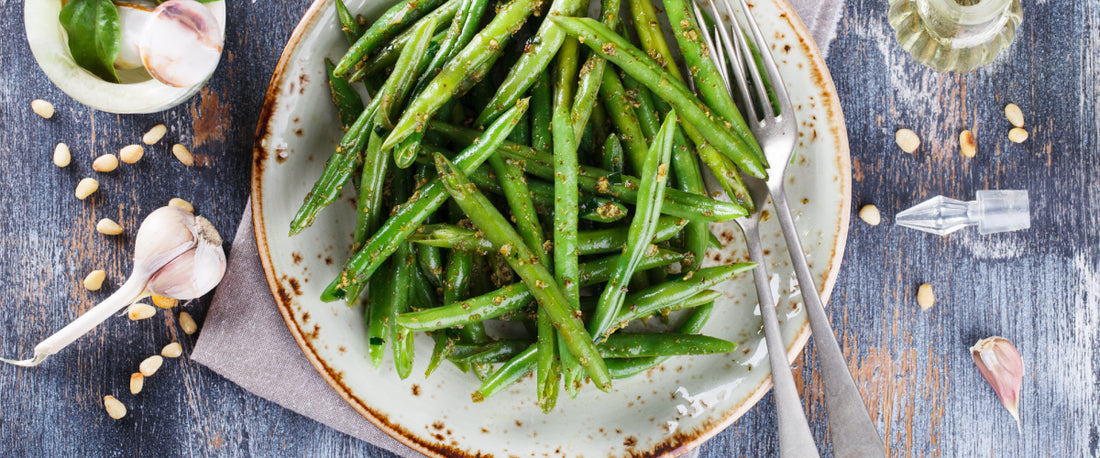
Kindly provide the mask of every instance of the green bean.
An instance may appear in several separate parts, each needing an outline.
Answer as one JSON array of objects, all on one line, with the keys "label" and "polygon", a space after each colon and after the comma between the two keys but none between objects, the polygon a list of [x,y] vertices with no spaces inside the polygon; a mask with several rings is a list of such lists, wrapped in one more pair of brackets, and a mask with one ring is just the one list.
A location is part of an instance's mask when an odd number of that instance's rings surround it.
[{"label": "green bean", "polygon": [[568,300],[544,266],[538,263],[537,258],[505,219],[465,176],[463,172],[440,154],[435,156],[439,175],[447,190],[467,215],[485,234],[487,238],[502,247],[500,251],[508,263],[529,288],[541,308],[547,311],[572,354],[587,371],[595,386],[605,391],[610,389],[610,379],[602,360],[598,355],[590,336],[584,329],[583,322],[569,310]]},{"label": "green bean", "polygon": [[[365,317],[367,326],[368,352],[372,365],[376,368],[381,367],[387,340],[391,335],[391,323],[389,319],[391,314],[393,298],[390,285],[393,279],[392,270],[371,282],[368,290]],[[389,262],[385,264],[393,264]]]},{"label": "green bean", "polygon": [[609,280],[602,292],[594,315],[588,324],[588,331],[595,336],[603,336],[609,330],[618,314],[626,295],[626,283],[633,274],[651,244],[657,225],[664,193],[672,147],[672,132],[676,124],[676,113],[670,111],[653,143],[642,167],[642,178],[634,214],[627,236],[627,241],[615,273]]},{"label": "green bean", "polygon": [[[580,232],[578,238],[579,251],[581,255],[610,253],[620,251],[627,242],[627,228],[623,227],[612,228]],[[657,223],[657,228],[653,238],[653,243],[662,242],[672,238],[689,222],[685,219],[665,215],[661,215]]]},{"label": "green bean", "polygon": [[337,108],[338,116],[344,129],[350,128],[357,118],[364,111],[364,105],[358,93],[354,90],[346,79],[333,75],[334,64],[328,58],[325,61],[328,81],[333,102]]},{"label": "green bean", "polygon": [[442,0],[406,0],[392,7],[376,20],[359,38],[337,64],[335,74],[342,76],[380,45],[400,33],[407,25],[412,24],[429,12],[438,8],[456,8],[459,0],[450,0],[444,4]]},{"label": "green bean", "polygon": [[[372,78],[376,78],[395,64],[401,52],[413,34],[415,28],[405,31],[382,48],[374,55],[356,67],[348,78],[350,82],[362,81],[367,82]],[[440,46],[446,38],[446,31],[438,32],[431,39],[431,46]],[[439,16],[437,26],[453,18],[446,16]]]},{"label": "green bean", "polygon": [[530,113],[526,113],[523,118],[510,135],[508,139],[510,141],[517,144],[530,145],[531,141],[531,134],[529,117]]},{"label": "green bean", "polygon": [[425,378],[429,377],[450,354],[457,344],[455,339],[450,336],[444,331],[430,333],[435,343],[432,354],[425,372]]},{"label": "green bean", "polygon": [[701,30],[683,0],[663,0],[669,23],[674,25],[674,35],[686,65],[691,71],[691,75],[696,83],[697,90],[703,100],[719,118],[728,121],[731,125],[731,129],[760,161],[766,165],[767,161],[759,145],[732,99],[713,61],[708,55],[710,51],[699,39],[705,31]]},{"label": "green bean", "polygon": [[343,31],[347,39],[349,44],[354,44],[361,33],[359,24],[355,17],[347,8],[343,0],[335,0],[335,8]]},{"label": "green bean", "polygon": [[657,285],[630,295],[625,301],[630,306],[622,309],[613,319],[613,325],[608,328],[608,334],[624,327],[631,321],[651,315],[666,307],[667,303],[679,303],[731,279],[736,275],[751,269],[754,265],[750,263],[740,263],[735,264],[705,268],[690,272],[678,279]]},{"label": "green bean", "polygon": [[541,72],[531,89],[531,147],[539,151],[547,152],[551,151],[552,145],[551,123],[552,111],[552,105],[549,75],[545,72]]},{"label": "green bean", "polygon": [[[391,129],[393,123],[391,119],[394,109],[400,105],[415,81],[416,72],[427,63],[424,60],[435,24],[433,17],[427,20],[418,24],[413,35],[408,44],[402,51],[387,82],[380,91],[378,97],[382,99],[378,112],[376,123]],[[393,148],[381,148],[387,151]]]},{"label": "green bean", "polygon": [[352,244],[353,250],[359,248],[376,229],[386,210],[383,206],[383,183],[389,167],[389,157],[380,150],[381,138],[372,130],[364,157],[359,186],[359,196],[357,200],[356,223]]},{"label": "green bean", "polygon": [[468,345],[458,344],[447,358],[456,362],[475,364],[485,364],[502,363],[521,353],[532,344],[528,340],[499,340],[492,342],[481,344]]},{"label": "green bean", "polygon": [[[415,265],[415,260],[410,242],[403,242],[397,250],[393,259],[393,279],[391,283],[392,304],[389,317],[390,327],[390,335],[396,371],[401,379],[406,379],[411,372],[413,362],[413,334],[400,328],[394,324],[397,315],[408,312],[410,307],[409,299],[411,282]],[[395,174],[394,184],[396,200],[402,200],[403,195],[409,194],[406,184],[398,181],[408,181],[401,178],[408,172],[400,171]],[[405,187],[405,191],[398,191]]]},{"label": "green bean", "polygon": [[[569,311],[579,311],[580,303],[579,280],[579,264],[577,248],[577,238],[579,211],[579,193],[577,181],[578,157],[578,146],[572,123],[572,111],[574,92],[576,88],[579,54],[579,43],[573,38],[565,37],[556,55],[551,126],[554,162],[553,249],[553,271],[558,285],[564,293]],[[567,393],[575,397],[584,371],[577,356],[572,354],[565,346],[564,339],[559,339],[558,343],[562,377]]]},{"label": "green bean", "polygon": [[[602,78],[606,65],[606,60],[596,55],[590,55],[582,67],[572,114],[575,132],[579,127],[587,125],[596,103],[598,93],[602,83]],[[601,21],[613,30],[619,23],[619,12],[621,5],[621,0],[603,0],[601,7]]]},{"label": "green bean", "polygon": [[481,402],[517,382],[535,369],[537,362],[537,345],[531,345],[524,351],[507,362],[487,379],[482,384],[471,396],[472,402]]},{"label": "green bean", "polygon": [[631,167],[639,174],[648,150],[646,137],[642,131],[633,106],[628,101],[621,81],[614,72],[604,72],[600,92],[607,110],[613,123],[620,134],[622,142],[625,143],[625,149]]},{"label": "green bean", "polygon": [[701,355],[732,352],[737,348],[737,344],[729,341],[707,336],[687,334],[651,333],[649,334],[618,334],[611,336],[605,341],[600,343],[597,347],[604,358],[630,358],[654,356],[689,355]]},{"label": "green bean", "polygon": [[560,354],[558,350],[557,333],[554,328],[552,320],[546,311],[539,309],[537,318],[536,365],[535,363],[537,399],[541,410],[545,413],[549,413],[555,406],[561,384],[559,383],[561,370]]},{"label": "green bean", "polygon": [[[523,283],[516,283],[476,297],[430,309],[402,314],[396,321],[399,326],[415,331],[427,331],[449,328],[487,319],[493,319],[520,308],[534,300],[529,288]],[[615,255],[587,262],[580,265],[580,282],[582,286],[589,286],[607,281],[611,276],[621,256]],[[643,270],[665,266],[677,262],[684,258],[682,254],[666,250],[658,250],[656,254],[643,259],[639,268]]]},{"label": "green bean", "polygon": [[[442,184],[437,178],[428,183],[416,192],[408,201],[397,208],[394,213],[368,241],[364,247],[354,253],[352,257],[347,261],[341,274],[327,286],[321,297],[325,302],[344,298],[355,300],[347,295],[349,288],[366,282],[386,258],[390,256],[404,239],[421,224],[426,217],[436,211],[448,197]],[[475,169],[490,155],[495,151],[527,108],[528,104],[527,99],[521,99],[514,108],[501,117],[486,130],[475,144],[467,148],[456,158],[455,162],[463,171]]]},{"label": "green bean", "polygon": [[[409,241],[425,246],[429,246],[474,252],[484,255],[497,249],[478,231],[447,224],[423,225],[419,230],[409,236]],[[627,227],[614,227],[610,228],[578,232],[578,254],[583,255],[613,253],[621,250],[626,241]],[[668,216],[661,216],[652,242],[657,243],[670,239],[689,222],[685,219]]]},{"label": "green bean", "polygon": [[[474,260],[472,252],[454,251],[449,256],[443,290],[443,299],[445,304],[455,302],[469,297],[471,278],[474,274]],[[488,339],[482,322],[472,322],[466,324],[458,330],[462,342],[470,344],[480,344]],[[452,211],[452,219],[457,219],[457,211]]]},{"label": "green bean", "polygon": [[537,0],[513,0],[500,10],[487,26],[475,35],[471,42],[458,53],[405,109],[403,114],[383,144],[384,151],[390,149],[413,132],[423,130],[425,122],[445,103],[463,88],[466,81],[479,81],[484,77],[485,67],[497,59],[503,51],[502,44],[521,27],[533,10]]},{"label": "green bean", "polygon": [[[437,247],[421,244],[419,244],[416,249],[420,273],[426,281],[429,288],[442,287],[445,264],[441,250]],[[430,179],[435,177],[435,173],[434,166],[430,166],[422,164],[417,166],[416,190],[422,188]],[[430,216],[424,220],[424,224],[431,224],[435,218]]]},{"label": "green bean", "polygon": [[624,158],[623,155],[623,148],[618,136],[614,134],[608,136],[604,144],[601,157],[602,167],[612,173],[617,173],[621,174],[624,172],[623,167]]},{"label": "green bean", "polygon": [[[509,161],[498,155],[489,156],[488,162],[495,172],[516,224],[516,228],[529,248],[538,254],[543,265],[550,265],[547,255],[542,248],[544,241],[543,232],[535,210],[535,204],[522,169],[512,166]],[[525,120],[521,119],[517,126],[523,125]]]},{"label": "green bean", "polygon": [[427,276],[424,274],[422,269],[414,269],[413,276],[413,282],[410,288],[410,310],[417,311],[437,307],[441,305],[435,293],[435,286],[431,284]]},{"label": "green bean", "polygon": [[[715,200],[705,196],[691,194],[675,189],[667,189],[662,209],[667,214],[695,221],[719,222],[729,220],[746,214],[745,210],[737,204]],[[593,167],[581,166],[578,179],[581,189],[587,192],[615,197],[627,203],[635,203],[639,180],[631,176],[623,175],[612,182],[607,171]],[[552,156],[521,145],[504,142],[498,153],[511,158],[523,160],[516,163],[525,166],[526,172],[545,179],[553,179],[553,160]],[[477,131],[469,130],[434,121],[430,123],[432,129],[443,134],[452,140],[468,144],[477,136]]]},{"label": "green bean", "polygon": [[[559,51],[566,37],[559,27],[552,22],[543,20],[536,34],[525,46],[525,51],[518,61],[511,67],[508,74],[498,87],[496,93],[475,121],[475,125],[481,126],[490,122],[508,108],[526,92],[549,65],[551,60]],[[574,16],[580,14],[587,3],[585,0],[554,0],[545,16]]]},{"label": "green bean", "polygon": [[732,135],[714,118],[707,114],[707,107],[694,98],[688,89],[644,53],[600,23],[591,19],[583,18],[550,17],[549,20],[561,25],[566,32],[583,40],[584,44],[634,77],[671,105],[684,117],[685,125],[693,125],[700,130],[705,139],[721,152],[731,158],[748,174],[761,178],[767,178],[766,165],[755,157],[736,137]]}]

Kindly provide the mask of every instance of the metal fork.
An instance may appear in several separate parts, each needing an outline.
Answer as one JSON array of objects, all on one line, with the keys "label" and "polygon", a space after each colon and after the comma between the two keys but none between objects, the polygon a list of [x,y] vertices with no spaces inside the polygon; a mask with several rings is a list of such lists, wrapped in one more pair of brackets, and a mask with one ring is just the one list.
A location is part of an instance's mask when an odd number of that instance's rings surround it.
[{"label": "metal fork", "polygon": [[[771,195],[791,258],[817,347],[818,362],[825,390],[825,398],[834,454],[838,457],[886,457],[884,444],[867,411],[834,335],[812,276],[785,196],[784,177],[797,140],[797,124],[786,88],[766,42],[744,0],[737,0],[761,59],[773,92],[769,94],[768,87],[758,71],[752,51],[730,0],[722,0],[725,12],[720,10],[713,0],[693,0],[693,12],[701,28],[708,24],[700,10],[705,7],[716,22],[713,29],[702,34],[727,88],[733,93],[735,85],[744,116],[771,167],[767,181],[745,176],[744,180],[755,206],[755,213],[737,220],[745,234],[751,258],[758,265],[754,275],[769,354],[780,426],[780,452],[782,456],[798,457],[818,455],[796,392],[782,343],[759,237],[758,224],[767,195]],[[754,90],[750,92],[749,77]]]}]

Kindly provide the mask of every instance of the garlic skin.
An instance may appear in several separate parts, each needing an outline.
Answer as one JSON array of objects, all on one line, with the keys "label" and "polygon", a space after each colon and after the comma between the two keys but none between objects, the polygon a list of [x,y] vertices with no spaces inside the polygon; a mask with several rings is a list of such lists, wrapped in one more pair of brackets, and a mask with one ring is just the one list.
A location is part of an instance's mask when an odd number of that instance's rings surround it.
[{"label": "garlic skin", "polygon": [[134,268],[130,276],[115,293],[34,347],[34,358],[18,361],[0,358],[0,361],[26,367],[36,366],[130,304],[154,294],[179,299],[194,299],[210,291],[219,283],[225,271],[226,263],[221,237],[208,220],[174,206],[164,206],[150,213],[141,224],[135,240]]},{"label": "garlic skin", "polygon": [[148,72],[157,80],[167,85],[177,87],[189,87],[203,82],[213,73],[218,63],[224,42],[224,36],[212,12],[202,4],[192,0],[170,0],[159,5],[152,13],[139,40],[138,47],[142,63]]},{"label": "garlic skin", "polygon": [[1016,421],[1019,431],[1021,426],[1018,410],[1019,399],[1024,371],[1022,358],[1014,345],[1004,337],[994,336],[979,341],[970,348],[972,357],[980,372],[993,389],[1005,407]]},{"label": "garlic skin", "polygon": [[114,63],[115,68],[122,70],[138,68],[143,65],[138,47],[138,42],[143,33],[148,22],[152,15],[152,8],[146,8],[142,5],[127,3],[116,4],[120,21],[120,52]]}]

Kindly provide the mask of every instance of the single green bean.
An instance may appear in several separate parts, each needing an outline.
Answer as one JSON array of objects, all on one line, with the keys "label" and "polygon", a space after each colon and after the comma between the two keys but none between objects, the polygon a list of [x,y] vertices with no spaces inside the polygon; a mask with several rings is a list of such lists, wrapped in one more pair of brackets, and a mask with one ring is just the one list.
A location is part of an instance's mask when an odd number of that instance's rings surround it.
[{"label": "single green bean", "polygon": [[[516,228],[529,248],[540,256],[540,261],[545,265],[550,265],[547,255],[543,249],[544,238],[542,229],[535,210],[535,204],[522,169],[515,167],[507,159],[495,154],[489,157],[488,162],[496,174],[501,188],[510,208],[512,216],[516,223]],[[526,120],[521,119],[517,127],[524,125]]]},{"label": "single green bean", "polygon": [[349,44],[354,44],[357,40],[361,32],[359,24],[355,17],[347,8],[343,0],[335,0],[335,7],[342,29]]},{"label": "single green bean", "polygon": [[624,173],[623,167],[624,163],[623,147],[621,142],[616,134],[612,134],[607,137],[602,150],[601,163],[603,168],[613,173]]},{"label": "single green bean", "polygon": [[[596,104],[597,96],[602,84],[602,76],[606,66],[606,60],[594,54],[589,56],[582,67],[572,113],[574,132],[579,131],[582,126],[586,126]],[[603,0],[601,7],[601,21],[611,29],[615,29],[619,23],[619,11],[621,7],[621,0]]]},{"label": "single green bean", "polygon": [[604,336],[611,327],[618,314],[626,295],[627,283],[636,270],[639,263],[649,249],[656,229],[664,193],[672,147],[672,133],[677,123],[675,112],[671,112],[667,116],[650,149],[641,169],[642,175],[634,216],[630,225],[622,256],[614,274],[603,289],[594,315],[588,324],[588,331],[595,336]]},{"label": "single green bean", "polygon": [[634,109],[627,99],[623,85],[621,81],[614,71],[604,72],[600,93],[612,121],[618,131],[625,146],[626,155],[629,159],[630,167],[639,173],[648,149],[646,137],[643,133]]},{"label": "single green bean", "polygon": [[[499,248],[494,246],[478,231],[448,224],[426,224],[409,236],[408,240],[423,246],[429,246],[474,252],[484,255]],[[578,251],[580,255],[602,254],[620,252],[626,241],[627,227],[613,227],[610,228],[578,232]],[[659,219],[653,242],[658,243],[671,238],[689,223],[686,219],[663,215]]]},{"label": "single green bean", "polygon": [[579,43],[573,39],[566,39],[557,55],[552,122],[553,155],[554,159],[554,229],[553,264],[555,277],[565,296],[569,307],[574,310],[579,310],[579,266],[577,244],[579,194],[577,179],[578,166],[577,147],[570,118],[577,73],[579,54]]},{"label": "single green bean", "polygon": [[732,352],[737,348],[737,344],[729,341],[707,336],[688,334],[677,334],[652,333],[648,334],[618,334],[611,336],[605,341],[600,343],[597,347],[604,358],[630,358],[654,356],[693,355],[701,355]]},{"label": "single green bean", "polygon": [[458,344],[447,358],[455,362],[474,364],[490,364],[507,362],[508,360],[521,353],[533,343],[527,340],[500,340],[481,344]]},{"label": "single green bean", "polygon": [[[390,319],[393,311],[393,298],[392,291],[393,273],[395,269],[391,268],[380,279],[371,282],[367,297],[368,301],[366,310],[367,320],[368,354],[374,367],[379,369],[383,360],[387,340],[391,339],[393,323]],[[385,264],[392,267],[395,262],[391,260]]]},{"label": "single green bean", "polygon": [[407,26],[415,22],[429,12],[441,8],[457,8],[459,0],[450,0],[445,3],[441,0],[406,0],[392,7],[376,20],[359,38],[337,64],[335,73],[341,76],[346,73],[381,44],[397,35]]},{"label": "single green bean", "polygon": [[499,250],[508,263],[529,288],[541,308],[547,311],[571,353],[586,370],[595,385],[605,391],[610,389],[610,378],[596,350],[591,337],[585,330],[582,321],[569,310],[568,300],[545,267],[538,263],[538,257],[523,243],[522,239],[505,219],[465,176],[463,172],[440,154],[435,156],[439,175],[447,190],[471,220],[485,233],[487,238],[503,247]]},{"label": "single green bean", "polygon": [[754,264],[748,263],[732,264],[705,268],[690,272],[676,280],[666,282],[635,293],[626,298],[625,303],[629,305],[621,310],[613,320],[613,325],[609,327],[608,334],[624,327],[631,321],[649,316],[667,307],[668,303],[677,303],[685,301],[752,268]]},{"label": "single green bean", "polygon": [[325,61],[328,81],[333,102],[337,108],[338,116],[344,129],[347,130],[364,110],[364,106],[362,100],[359,95],[345,78],[339,77],[333,74],[334,65],[328,58]]},{"label": "single green bean", "polygon": [[541,72],[531,89],[531,142],[530,146],[539,151],[548,152],[552,149],[551,119],[553,110],[549,75],[545,72]]},{"label": "single green bean", "polygon": [[528,374],[535,370],[537,363],[537,345],[531,345],[524,351],[507,362],[487,379],[482,384],[471,396],[472,402],[481,402],[517,382]]},{"label": "single green bean", "polygon": [[[408,44],[402,51],[392,73],[378,95],[382,100],[378,110],[376,123],[390,129],[393,123],[391,118],[415,82],[418,69],[426,65],[425,58],[433,31],[435,27],[435,20],[430,18],[422,23],[418,23],[413,35]],[[393,148],[382,148],[387,151]]]},{"label": "single green bean", "polygon": [[497,59],[503,51],[502,44],[518,30],[532,13],[538,0],[513,0],[498,11],[497,15],[440,71],[416,98],[405,107],[404,113],[384,142],[382,148],[388,151],[413,132],[423,130],[425,122],[444,104],[456,94],[463,89],[467,80],[475,82],[482,80],[487,69],[482,67],[489,65]]},{"label": "single green bean", "polygon": [[[327,286],[321,297],[325,302],[344,298],[355,299],[347,295],[349,289],[366,282],[382,263],[386,259],[397,249],[398,245],[447,199],[447,193],[438,178],[429,182],[415,193],[408,201],[397,208],[394,213],[368,241],[364,247],[356,252],[346,263],[340,275]],[[529,102],[522,98],[515,107],[491,125],[482,135],[479,141],[467,148],[454,161],[463,171],[475,169],[489,156],[495,151],[527,108]]]},{"label": "single green bean", "polygon": [[693,125],[700,130],[705,139],[721,152],[731,158],[748,174],[761,178],[767,178],[766,164],[757,159],[749,150],[716,119],[709,115],[707,107],[697,100],[686,87],[658,65],[654,60],[599,22],[585,18],[549,17],[570,34],[579,38],[595,52],[607,59],[647,86],[657,95],[673,106],[684,117],[685,125]]}]

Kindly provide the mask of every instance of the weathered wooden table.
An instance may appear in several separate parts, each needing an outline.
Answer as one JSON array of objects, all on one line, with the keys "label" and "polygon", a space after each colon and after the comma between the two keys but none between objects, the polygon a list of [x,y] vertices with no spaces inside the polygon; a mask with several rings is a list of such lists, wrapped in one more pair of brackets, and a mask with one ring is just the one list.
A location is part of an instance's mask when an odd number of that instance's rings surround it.
[{"label": "weathered wooden table", "polygon": [[[894,456],[1097,456],[1100,436],[1100,184],[1100,115],[1096,113],[1100,87],[1100,5],[1092,1],[1028,2],[1015,46],[988,68],[966,74],[938,75],[914,63],[894,42],[883,0],[849,0],[828,60],[847,118],[854,177],[853,209],[872,202],[883,211],[885,223],[873,228],[853,217],[844,264],[828,310],[872,413]],[[21,2],[6,1],[0,23],[0,165],[0,353],[28,355],[35,341],[66,323],[106,295],[84,291],[79,282],[90,269],[108,271],[107,291],[121,283],[131,265],[132,237],[104,237],[93,230],[98,218],[115,218],[132,234],[145,214],[176,196],[189,200],[227,236],[233,236],[247,198],[252,137],[267,81],[286,39],[309,1],[230,2],[226,52],[216,76],[196,98],[173,110],[156,115],[120,116],[94,111],[73,102],[51,84],[35,64],[24,37]],[[123,421],[110,420],[102,410],[101,395],[123,391],[138,362],[173,339],[189,350],[195,339],[180,332],[172,313],[142,322],[114,319],[34,371],[0,365],[0,455],[391,455],[260,399],[185,358],[167,362]],[[980,189],[1029,189],[1033,229],[984,237],[969,229],[942,238],[894,226],[893,214],[936,194],[968,199]],[[1017,344],[1026,362],[1019,431],[975,369],[967,347],[989,335],[1003,335]],[[702,447],[703,456],[770,456],[776,453],[774,409],[770,394],[743,418]],[[137,141],[146,129],[163,121],[171,133],[138,164],[100,175],[101,191],[84,203],[72,198],[77,180],[91,174],[91,158]],[[799,363],[796,372],[819,444],[829,441],[820,383],[812,365]],[[1010,101],[1023,108],[1031,138],[1022,144],[1008,143],[1002,107]],[[915,156],[901,153],[892,141],[895,129],[914,128],[925,141]],[[203,165],[186,169],[167,152],[175,141],[191,145]],[[966,127],[974,131],[981,151],[967,161],[958,153],[957,133]],[[52,147],[60,141],[71,145],[75,164],[62,170],[51,165]],[[915,303],[916,287],[925,282],[935,285],[936,306],[924,312]],[[29,103],[37,97],[54,102],[58,114],[48,122],[32,114]],[[208,301],[186,307],[201,322]]]}]

